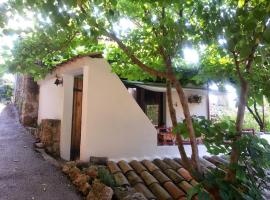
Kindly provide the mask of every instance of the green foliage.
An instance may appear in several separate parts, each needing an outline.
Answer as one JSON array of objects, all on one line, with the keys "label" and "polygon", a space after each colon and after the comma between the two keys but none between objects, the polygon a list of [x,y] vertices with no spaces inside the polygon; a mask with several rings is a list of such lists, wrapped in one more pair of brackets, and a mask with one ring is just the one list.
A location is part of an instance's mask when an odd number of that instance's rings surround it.
[{"label": "green foliage", "polygon": [[115,181],[113,177],[108,170],[104,167],[99,167],[98,170],[98,176],[97,176],[100,180],[103,183],[108,186],[114,188],[112,187],[116,187],[116,185]]},{"label": "green foliage", "polygon": [[207,193],[202,183],[200,183],[190,189],[188,190],[187,195],[187,199],[190,200],[191,200],[193,196],[197,194],[198,195],[198,199],[206,200],[210,200],[212,199],[209,194],[208,191]]},{"label": "green foliage", "polygon": [[[211,170],[205,177],[203,183],[209,188],[218,188],[220,196],[224,199],[263,199],[263,190],[269,188],[270,179],[267,173],[270,168],[270,146],[266,140],[258,138],[257,136],[249,135],[243,135],[241,139],[230,145],[236,145],[239,147],[240,155],[239,165],[230,165],[226,167],[236,169],[236,180],[234,184],[225,180],[225,173],[217,170]],[[219,143],[215,144],[218,145]]]},{"label": "green foliage", "polygon": [[7,81],[4,80],[0,78],[0,102],[5,102],[3,103],[9,102],[11,101],[13,94],[13,89],[14,89],[12,84]]},{"label": "green foliage", "polygon": [[[182,74],[180,69],[185,68],[186,64],[182,58],[182,46],[191,46],[192,39],[199,36],[194,34],[194,28],[191,22],[194,12],[195,6],[195,2],[161,1],[128,1],[124,0],[116,1],[103,0],[79,1],[75,1],[65,0],[60,2],[48,3],[45,1],[38,1],[26,0],[23,4],[19,3],[9,4],[10,8],[22,15],[26,15],[29,10],[37,14],[34,17],[35,22],[33,31],[24,33],[23,39],[25,42],[16,46],[13,56],[7,64],[13,70],[31,74],[40,79],[53,68],[54,64],[61,60],[65,60],[77,54],[73,52],[76,46],[87,45],[97,46],[97,41],[105,40],[108,44],[108,33],[115,34],[128,47],[129,51],[145,64],[160,71],[165,71],[163,54],[160,47],[164,49],[166,55],[170,56],[176,71],[179,71],[179,78],[185,78],[187,74]],[[105,52],[107,59],[113,61],[113,70],[123,78],[127,78],[133,80],[156,80],[156,77],[151,76],[137,67],[126,54],[119,50],[114,43],[106,48]],[[124,18],[130,24],[120,24]],[[36,66],[37,61],[42,62],[42,67]],[[127,29],[123,27],[131,24],[133,28]],[[87,47],[85,51],[88,52],[93,51],[93,49]],[[74,33],[76,36],[71,42],[70,39]],[[9,33],[15,33],[15,30],[9,30]],[[190,19],[189,27],[186,25]],[[27,57],[27,62],[23,59]]]},{"label": "green foliage", "polygon": [[57,34],[52,36],[54,30],[60,28],[56,27],[49,27],[47,32],[41,32],[33,34],[31,37],[29,36],[18,41],[17,42],[12,50],[12,56],[10,60],[6,62],[6,65],[12,73],[13,72],[28,73],[36,79],[44,78],[43,77],[58,64],[71,58],[77,55],[86,54],[92,52],[99,52],[103,50],[103,45],[100,45],[88,38],[83,37],[81,34],[77,34],[76,30],[69,30],[69,29],[57,31]]},{"label": "green foliage", "polygon": [[267,188],[267,184],[269,184],[270,179],[267,174],[270,168],[270,146],[266,140],[249,134],[242,134],[239,140],[233,140],[240,134],[235,132],[235,122],[229,118],[216,122],[212,122],[203,118],[195,118],[194,122],[196,129],[204,138],[204,143],[209,153],[217,155],[229,155],[233,145],[237,146],[240,153],[239,165],[225,165],[224,167],[228,169],[230,168],[236,170],[236,181],[233,185],[225,180],[225,173],[219,170],[213,170],[205,176],[204,183],[208,188],[218,187],[220,196],[224,199],[238,199],[238,197],[245,199],[262,199],[262,193],[263,189]]},{"label": "green foliage", "polygon": [[[233,144],[237,146],[240,153],[239,165],[224,164],[224,169],[236,169],[236,180],[234,184],[230,182],[226,181],[224,171],[217,169],[210,170],[210,172],[206,173],[201,184],[208,189],[218,189],[220,195],[222,199],[263,199],[262,192],[270,182],[270,179],[267,173],[270,169],[270,146],[266,140],[249,134],[241,135],[240,139],[235,141],[235,137],[239,135],[235,130],[235,121],[228,117],[224,117],[223,119],[213,122],[202,117],[193,117],[193,123],[196,134],[197,137],[202,136],[203,140],[208,152],[215,155],[230,155]],[[174,131],[175,133],[180,131],[181,135],[187,137],[187,130],[184,123],[179,123],[177,127]],[[201,185],[189,191],[189,197],[201,191]]]},{"label": "green foliage", "polygon": [[[204,143],[206,146],[209,153],[217,155],[221,153],[229,153],[230,151],[230,145],[227,144],[223,141],[228,141],[234,138],[235,136],[235,123],[234,121],[229,119],[215,122],[215,123],[209,120],[204,117],[198,117],[194,116],[192,120],[193,121],[193,125],[196,136],[197,137],[203,137],[204,141]],[[181,135],[185,138],[189,137],[188,136],[188,131],[185,123],[181,121],[173,131],[175,133],[181,133]]]}]

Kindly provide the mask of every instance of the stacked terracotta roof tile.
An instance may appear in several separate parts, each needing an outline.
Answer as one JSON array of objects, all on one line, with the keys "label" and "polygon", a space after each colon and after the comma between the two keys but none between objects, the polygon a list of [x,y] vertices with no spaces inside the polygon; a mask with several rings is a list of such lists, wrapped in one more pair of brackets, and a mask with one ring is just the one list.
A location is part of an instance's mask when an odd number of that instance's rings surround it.
[{"label": "stacked terracotta roof tile", "polygon": [[[167,158],[163,160],[157,159],[152,161],[146,160],[141,161],[141,162],[134,160],[128,163],[122,160],[117,163],[110,161],[108,162],[108,166],[116,181],[119,186],[129,186],[134,187],[137,191],[142,193],[148,199],[155,199],[166,200],[173,199],[182,200],[186,199],[187,191],[198,183],[194,179],[187,170],[182,167],[180,159],[171,159]],[[213,167],[208,161],[202,159],[204,163],[203,165],[205,169]],[[197,199],[196,195],[193,199]]]}]

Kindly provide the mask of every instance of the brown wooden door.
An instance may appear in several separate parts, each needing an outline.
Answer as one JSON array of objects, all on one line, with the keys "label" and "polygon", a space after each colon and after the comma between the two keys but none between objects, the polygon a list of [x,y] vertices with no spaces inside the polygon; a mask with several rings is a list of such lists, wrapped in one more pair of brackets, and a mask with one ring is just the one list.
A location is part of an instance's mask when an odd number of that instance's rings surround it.
[{"label": "brown wooden door", "polygon": [[74,160],[79,159],[80,155],[81,132],[81,128],[82,110],[82,103],[83,85],[83,81],[82,77],[75,77],[74,80],[73,100],[73,112],[72,125],[71,144],[71,150],[70,154],[71,160]]}]

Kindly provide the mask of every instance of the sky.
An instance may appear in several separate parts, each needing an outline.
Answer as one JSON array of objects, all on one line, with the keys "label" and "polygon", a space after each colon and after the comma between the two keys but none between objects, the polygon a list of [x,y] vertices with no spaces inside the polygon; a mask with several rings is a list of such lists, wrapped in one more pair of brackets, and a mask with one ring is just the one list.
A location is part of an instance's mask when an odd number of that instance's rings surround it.
[{"label": "sky", "polygon": [[9,73],[5,73],[2,78],[3,79],[13,83],[15,82],[15,76],[13,74]]}]

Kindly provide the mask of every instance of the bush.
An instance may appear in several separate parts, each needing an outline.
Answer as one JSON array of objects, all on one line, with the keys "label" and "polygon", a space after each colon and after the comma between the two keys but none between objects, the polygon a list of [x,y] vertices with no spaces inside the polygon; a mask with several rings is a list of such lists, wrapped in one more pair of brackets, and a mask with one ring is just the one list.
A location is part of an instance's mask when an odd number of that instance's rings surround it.
[{"label": "bush", "polygon": [[[234,120],[227,119],[216,122],[212,122],[202,117],[192,119],[194,127],[197,136],[202,136],[204,139],[204,143],[207,148],[209,153],[216,155],[224,154],[229,156],[233,145],[237,146],[240,153],[239,161],[237,165],[227,164],[224,169],[232,169],[236,170],[236,181],[233,183],[226,181],[224,172],[214,169],[207,173],[203,178],[202,182],[207,189],[214,188],[218,190],[219,196],[223,199],[257,199],[255,200],[263,199],[263,190],[268,188],[270,182],[270,178],[267,173],[270,168],[270,146],[266,140],[250,134],[242,134],[239,140],[234,140],[236,136],[240,136],[236,131]],[[183,131],[184,130],[184,124],[180,123],[178,127]]]},{"label": "bush", "polygon": [[12,98],[13,94],[13,86],[10,84],[6,82],[0,80],[0,102],[10,102]]},{"label": "bush", "polygon": [[98,177],[102,183],[112,188],[117,186],[116,185],[116,184],[114,179],[108,170],[104,167],[100,167],[99,169],[98,167]]}]

